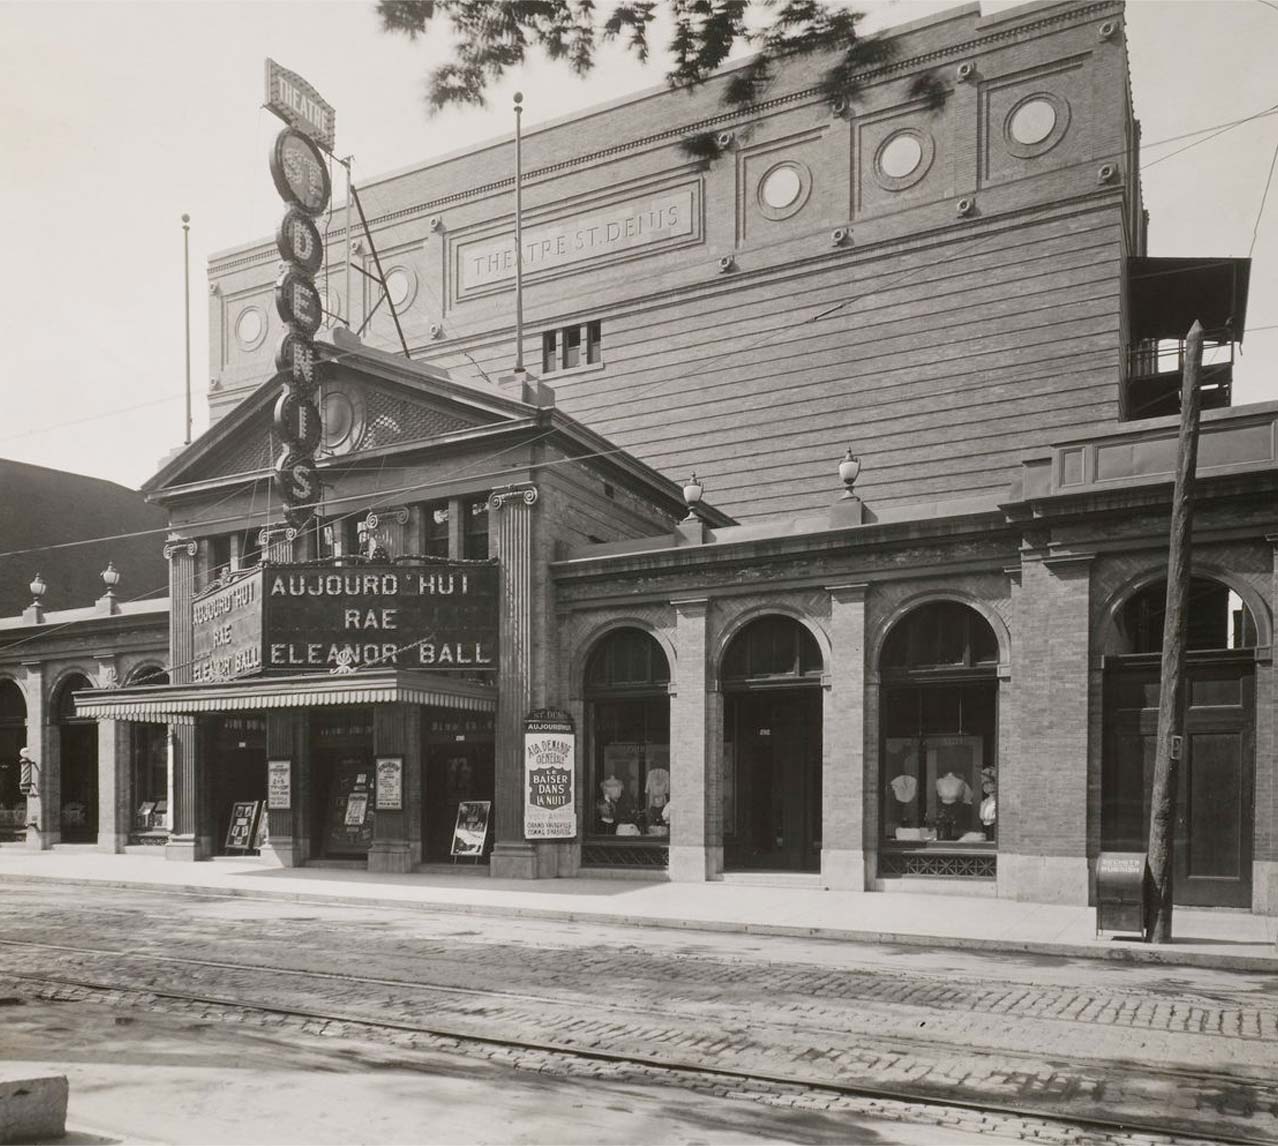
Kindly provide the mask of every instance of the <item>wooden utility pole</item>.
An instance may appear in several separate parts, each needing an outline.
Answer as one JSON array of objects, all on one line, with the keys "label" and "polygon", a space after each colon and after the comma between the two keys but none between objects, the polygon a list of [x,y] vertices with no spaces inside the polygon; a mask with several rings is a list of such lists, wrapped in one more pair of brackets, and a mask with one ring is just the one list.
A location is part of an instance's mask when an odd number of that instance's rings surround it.
[{"label": "wooden utility pole", "polygon": [[1151,807],[1148,861],[1151,883],[1146,940],[1159,943],[1172,941],[1173,862],[1178,772],[1183,750],[1185,646],[1192,543],[1193,486],[1197,459],[1201,397],[1202,327],[1196,319],[1187,336],[1182,384],[1181,419],[1171,517],[1170,542],[1156,750]]}]

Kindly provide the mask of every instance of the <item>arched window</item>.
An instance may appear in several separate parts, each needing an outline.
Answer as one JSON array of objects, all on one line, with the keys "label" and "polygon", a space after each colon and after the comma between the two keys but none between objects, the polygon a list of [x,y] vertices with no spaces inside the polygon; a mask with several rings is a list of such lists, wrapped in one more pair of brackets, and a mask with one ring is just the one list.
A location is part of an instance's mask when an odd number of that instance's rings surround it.
[{"label": "arched window", "polygon": [[725,652],[721,674],[725,687],[774,687],[788,683],[805,683],[820,676],[823,670],[822,657],[815,638],[803,625],[789,617],[781,615],[767,615],[751,622],[735,635]]},{"label": "arched window", "polygon": [[[1204,577],[1192,577],[1190,583],[1187,601],[1187,651],[1198,651],[1254,648],[1258,642],[1254,618],[1239,596],[1223,583]],[[1115,620],[1122,652],[1136,654],[1162,652],[1166,609],[1167,580],[1162,578],[1137,591],[1121,607]]]},{"label": "arched window", "polygon": [[87,677],[79,673],[74,673],[67,677],[60,685],[55,708],[55,718],[57,723],[64,724],[75,721],[82,721],[86,718],[77,716],[75,707],[74,692],[94,687]]},{"label": "arched window", "polygon": [[650,634],[636,628],[621,628],[603,637],[587,661],[584,685],[589,740],[588,833],[594,840],[624,847],[585,849],[589,863],[660,866],[666,863],[671,791],[669,764],[670,744],[669,665],[662,648]]},{"label": "arched window", "polygon": [[974,608],[958,602],[944,601],[924,604],[901,619],[886,638],[880,660],[882,681],[880,779],[884,847],[881,862],[882,875],[950,875],[985,878],[994,874],[994,857],[964,854],[987,851],[996,838],[997,802],[996,718],[998,643],[992,627]]},{"label": "arched window", "polygon": [[25,834],[26,814],[25,797],[21,790],[21,766],[19,760],[19,750],[27,744],[25,699],[17,684],[9,680],[0,680],[0,840],[15,840]]}]

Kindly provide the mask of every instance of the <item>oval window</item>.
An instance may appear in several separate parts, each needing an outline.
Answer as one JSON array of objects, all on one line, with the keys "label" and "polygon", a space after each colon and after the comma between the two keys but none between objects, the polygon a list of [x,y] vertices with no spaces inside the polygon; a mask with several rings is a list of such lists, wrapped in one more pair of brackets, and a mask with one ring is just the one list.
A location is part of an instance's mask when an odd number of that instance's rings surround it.
[{"label": "oval window", "polygon": [[1043,142],[1050,136],[1057,124],[1057,110],[1051,101],[1041,98],[1035,98],[1025,102],[1013,113],[1009,126],[1010,135],[1014,141],[1024,146],[1032,146]]},{"label": "oval window", "polygon": [[389,271],[386,276],[386,287],[390,300],[398,311],[412,301],[415,283],[412,275],[406,268],[398,267]]},{"label": "oval window", "polygon": [[235,332],[237,340],[243,349],[253,349],[262,342],[266,332],[266,316],[260,308],[255,306],[251,306],[244,309],[239,315],[235,325]]},{"label": "oval window", "polygon": [[761,190],[761,196],[764,203],[775,210],[780,210],[792,205],[802,192],[802,181],[798,171],[790,166],[781,166],[773,170],[765,177]]},{"label": "oval window", "polygon": [[892,138],[882,149],[879,159],[879,167],[883,174],[893,179],[899,179],[910,175],[917,169],[923,158],[923,151],[921,142],[914,134],[902,133]]}]

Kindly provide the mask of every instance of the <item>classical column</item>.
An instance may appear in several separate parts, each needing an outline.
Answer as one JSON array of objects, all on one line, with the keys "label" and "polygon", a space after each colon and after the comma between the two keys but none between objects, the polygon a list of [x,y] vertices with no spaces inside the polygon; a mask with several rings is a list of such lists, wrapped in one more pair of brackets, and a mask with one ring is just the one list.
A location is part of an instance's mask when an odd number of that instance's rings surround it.
[{"label": "classical column", "polygon": [[33,850],[45,850],[60,840],[60,785],[52,743],[57,729],[49,724],[46,711],[47,701],[44,667],[40,662],[23,662],[27,715],[27,747],[35,765],[32,791],[27,800],[27,846]]},{"label": "classical column", "polygon": [[707,598],[672,600],[676,613],[675,645],[676,651],[675,677],[670,716],[671,826],[668,875],[672,881],[703,882],[722,871],[721,807],[718,797],[719,785],[710,783],[707,748]]},{"label": "classical column", "polygon": [[866,584],[828,586],[831,599],[831,662],[827,667],[829,685],[823,695],[821,868],[822,884],[828,888],[860,891],[865,889],[865,860],[863,842],[865,771],[864,741]]},{"label": "classical column", "polygon": [[[197,724],[190,721],[169,725],[170,762],[169,803],[170,840],[165,850],[166,859],[190,861],[205,858],[212,850],[211,836],[200,837],[200,753],[202,749]],[[192,603],[195,592],[195,563],[198,547],[195,541],[171,535],[163,550],[170,572],[170,679],[173,684],[190,684],[192,680],[193,640]]]},{"label": "classical column", "polygon": [[533,509],[539,498],[537,487],[528,482],[493,491],[489,499],[490,523],[499,570],[499,641],[498,695],[495,728],[495,843],[491,858],[491,875],[500,878],[537,878],[537,850],[524,839],[523,809],[523,721],[532,703],[533,556],[532,551]]},{"label": "classical column", "polygon": [[390,809],[379,806],[385,801],[388,785],[385,778],[378,774],[375,789],[374,837],[368,854],[368,871],[373,872],[405,873],[412,870],[413,864],[407,824],[409,813],[406,777],[409,769],[420,767],[420,712],[413,706],[396,703],[380,703],[373,706],[373,743],[375,759],[399,757],[399,809]]}]

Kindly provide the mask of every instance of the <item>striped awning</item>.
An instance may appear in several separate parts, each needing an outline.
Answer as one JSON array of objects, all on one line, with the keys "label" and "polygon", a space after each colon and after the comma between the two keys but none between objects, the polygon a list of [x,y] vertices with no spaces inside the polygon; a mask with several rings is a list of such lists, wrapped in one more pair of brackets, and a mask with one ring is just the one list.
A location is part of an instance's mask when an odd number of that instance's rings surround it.
[{"label": "striped awning", "polygon": [[496,711],[496,688],[445,674],[391,668],[336,674],[260,677],[182,685],[149,685],[77,691],[73,694],[78,717],[164,723],[190,723],[198,714],[325,706],[401,703],[476,711]]}]

